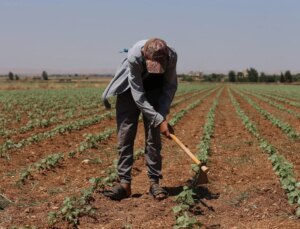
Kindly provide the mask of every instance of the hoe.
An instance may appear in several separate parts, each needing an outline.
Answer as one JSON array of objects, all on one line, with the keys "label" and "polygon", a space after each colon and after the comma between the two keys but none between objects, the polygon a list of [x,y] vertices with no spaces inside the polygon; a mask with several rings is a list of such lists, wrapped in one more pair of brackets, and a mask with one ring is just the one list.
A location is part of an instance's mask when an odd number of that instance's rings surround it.
[{"label": "hoe", "polygon": [[196,187],[196,186],[200,184],[204,184],[208,183],[207,171],[208,173],[209,169],[206,166],[201,164],[201,163],[198,159],[174,134],[170,134],[171,138],[175,141],[186,154],[199,166],[199,170],[198,171],[195,175],[192,180],[192,186]]},{"label": "hoe", "polygon": [[12,201],[11,201],[6,197],[0,193],[0,210],[4,210],[5,208],[11,204],[12,204]]}]

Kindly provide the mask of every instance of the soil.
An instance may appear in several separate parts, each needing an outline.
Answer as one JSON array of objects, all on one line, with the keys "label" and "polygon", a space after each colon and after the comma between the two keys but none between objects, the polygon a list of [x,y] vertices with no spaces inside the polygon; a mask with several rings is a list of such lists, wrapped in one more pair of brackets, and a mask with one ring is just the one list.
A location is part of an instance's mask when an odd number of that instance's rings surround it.
[{"label": "soil", "polygon": [[[300,222],[294,217],[294,207],[289,205],[276,175],[273,171],[268,156],[261,151],[255,138],[246,130],[231,103],[228,95],[227,86],[224,86],[216,110],[214,134],[211,140],[211,152],[208,165],[210,169],[209,176],[210,184],[198,186],[197,193],[199,198],[198,211],[195,217],[204,224],[203,228],[299,228]],[[100,144],[100,149],[93,149],[82,155],[77,155],[73,158],[65,159],[61,166],[45,173],[38,173],[20,189],[14,185],[19,173],[22,169],[49,154],[59,152],[67,152],[75,148],[77,144],[83,140],[83,133],[97,133],[106,128],[115,126],[115,120],[106,120],[100,123],[79,131],[69,133],[25,147],[19,151],[13,153],[10,162],[1,159],[1,186],[0,191],[17,203],[0,212],[0,228],[30,225],[39,228],[47,228],[47,213],[58,209],[66,196],[79,194],[81,189],[89,186],[88,179],[97,176],[102,176],[101,171],[108,167],[117,156],[116,151],[116,135]],[[135,161],[133,170],[132,197],[121,201],[111,201],[96,192],[94,205],[96,209],[95,218],[85,217],[81,218],[79,228],[172,228],[175,222],[175,218],[171,208],[175,206],[174,196],[180,193],[183,187],[193,175],[190,166],[192,162],[178,146],[170,140],[163,138],[163,178],[160,183],[169,191],[170,197],[159,202],[152,198],[148,192],[149,186],[144,158]],[[198,106],[186,114],[175,126],[175,133],[193,152],[197,152],[197,144],[200,143],[207,114],[217,94],[216,90]],[[263,131],[268,128],[271,133],[276,127],[269,126],[266,121],[239,96],[234,95],[254,120],[258,120],[262,126],[259,130],[272,139],[268,133]],[[142,124],[139,127],[135,149],[143,147],[144,137]],[[284,144],[290,143],[294,149],[300,149],[298,144],[297,146],[282,134],[277,136],[275,141]],[[171,109],[171,115],[184,108],[196,98],[201,98],[202,94]],[[102,164],[85,164],[81,162],[87,158],[101,158]],[[59,222],[56,228],[68,228],[67,224]],[[296,162],[300,159],[291,157]]]}]

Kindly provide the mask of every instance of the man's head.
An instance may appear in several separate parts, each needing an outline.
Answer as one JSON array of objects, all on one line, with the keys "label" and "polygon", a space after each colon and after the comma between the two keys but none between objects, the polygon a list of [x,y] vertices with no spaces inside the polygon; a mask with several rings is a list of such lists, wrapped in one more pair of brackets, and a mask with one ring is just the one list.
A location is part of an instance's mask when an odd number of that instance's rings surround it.
[{"label": "man's head", "polygon": [[150,74],[151,73],[161,74],[165,72],[167,65],[169,50],[167,45],[166,42],[161,39],[157,38],[152,38],[147,41],[144,46],[143,51],[146,61],[147,70]]}]

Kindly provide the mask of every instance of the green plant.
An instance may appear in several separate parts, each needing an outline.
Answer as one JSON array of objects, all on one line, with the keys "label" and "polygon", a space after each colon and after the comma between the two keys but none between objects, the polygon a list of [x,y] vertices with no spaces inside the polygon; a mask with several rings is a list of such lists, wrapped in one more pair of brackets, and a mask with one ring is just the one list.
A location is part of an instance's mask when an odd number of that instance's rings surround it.
[{"label": "green plant", "polygon": [[58,154],[53,154],[48,156],[48,157],[43,159],[36,163],[35,164],[35,168],[40,171],[43,170],[49,170],[53,168],[59,164],[64,158],[64,154],[62,153],[56,153]]},{"label": "green plant", "polygon": [[193,188],[188,186],[184,186],[183,189],[183,191],[176,196],[175,199],[176,202],[190,207],[194,205],[195,203],[194,197],[196,194],[194,192]]},{"label": "green plant", "polygon": [[68,152],[68,157],[71,158],[75,157],[76,153],[77,152],[72,150]]},{"label": "green plant", "polygon": [[25,184],[25,181],[32,178],[35,171],[43,171],[52,169],[59,165],[64,158],[64,154],[62,153],[56,153],[58,154],[53,154],[37,162],[32,165],[29,165],[25,170],[20,173],[20,177],[17,181],[16,183],[19,187],[21,184]]},{"label": "green plant", "polygon": [[79,198],[72,196],[74,197],[66,197],[63,202],[62,208],[57,212],[50,212],[48,215],[48,221],[50,225],[54,225],[57,221],[59,217],[60,218],[65,221],[72,225],[72,226],[76,228],[79,224],[79,217],[81,217],[84,215],[88,215],[88,216],[93,214],[93,208],[84,201],[83,199]]},{"label": "green plant", "polygon": [[188,211],[192,209],[194,206],[196,202],[195,198],[196,194],[193,189],[193,187],[187,186],[183,186],[183,191],[176,196],[174,200],[179,204],[172,209],[174,214],[175,214],[176,220],[176,224],[174,225],[174,229],[177,228],[194,228],[197,226],[201,226],[202,224],[195,219],[196,218],[188,216]]},{"label": "green plant", "polygon": [[17,186],[19,186],[23,184],[24,184],[27,179],[31,179],[33,177],[32,172],[33,171],[31,166],[27,166],[29,167],[20,173],[20,177],[18,181],[17,179],[16,185],[17,183]]},{"label": "green plant", "polygon": [[187,212],[184,212],[183,214],[176,218],[176,223],[173,228],[175,229],[186,228],[188,229],[199,228],[202,226],[202,223],[198,222],[197,219],[194,218],[189,216]]},{"label": "green plant", "polygon": [[87,149],[94,148],[98,148],[98,144],[103,141],[109,138],[116,130],[115,128],[109,128],[103,131],[98,134],[86,134],[84,135],[85,139],[85,141],[81,142],[78,147],[77,150],[79,153],[84,153]]}]

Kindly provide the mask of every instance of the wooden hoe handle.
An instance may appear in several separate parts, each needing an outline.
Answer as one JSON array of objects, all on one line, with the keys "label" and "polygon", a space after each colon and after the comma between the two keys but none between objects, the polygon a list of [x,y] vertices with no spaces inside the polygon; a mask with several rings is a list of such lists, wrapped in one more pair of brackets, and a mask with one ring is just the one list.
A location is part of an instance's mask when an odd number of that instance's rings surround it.
[{"label": "wooden hoe handle", "polygon": [[[170,134],[171,137],[181,148],[197,165],[200,165],[201,163],[197,157],[180,141],[174,134]],[[202,165],[201,168],[202,171],[206,173],[207,173],[209,169],[206,166]]]}]

